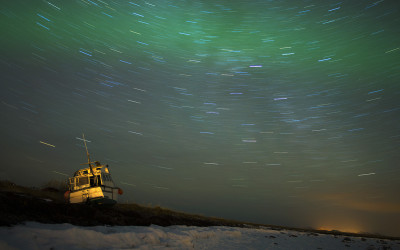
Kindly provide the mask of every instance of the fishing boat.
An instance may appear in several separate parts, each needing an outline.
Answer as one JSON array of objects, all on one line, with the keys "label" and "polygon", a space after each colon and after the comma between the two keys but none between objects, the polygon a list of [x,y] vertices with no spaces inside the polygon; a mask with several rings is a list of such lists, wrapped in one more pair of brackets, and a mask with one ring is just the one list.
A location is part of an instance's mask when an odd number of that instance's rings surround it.
[{"label": "fishing boat", "polygon": [[83,139],[88,160],[84,165],[88,164],[87,168],[80,169],[75,172],[73,177],[68,179],[68,190],[64,196],[68,203],[82,203],[100,205],[113,205],[117,203],[118,197],[123,193],[122,189],[116,187],[112,179],[108,165],[103,165],[97,161],[91,162],[84,135],[83,134]]}]

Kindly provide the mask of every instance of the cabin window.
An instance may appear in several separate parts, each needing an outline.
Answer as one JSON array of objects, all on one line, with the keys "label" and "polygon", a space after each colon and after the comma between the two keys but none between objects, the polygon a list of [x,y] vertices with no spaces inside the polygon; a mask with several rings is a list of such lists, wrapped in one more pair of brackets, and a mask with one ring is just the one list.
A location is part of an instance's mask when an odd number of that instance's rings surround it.
[{"label": "cabin window", "polygon": [[79,177],[69,178],[69,188],[71,191],[74,190],[80,189],[85,187],[89,185],[89,178],[86,176],[82,177]]},{"label": "cabin window", "polygon": [[88,177],[78,177],[77,179],[77,183],[76,183],[78,186],[90,184],[89,183]]}]

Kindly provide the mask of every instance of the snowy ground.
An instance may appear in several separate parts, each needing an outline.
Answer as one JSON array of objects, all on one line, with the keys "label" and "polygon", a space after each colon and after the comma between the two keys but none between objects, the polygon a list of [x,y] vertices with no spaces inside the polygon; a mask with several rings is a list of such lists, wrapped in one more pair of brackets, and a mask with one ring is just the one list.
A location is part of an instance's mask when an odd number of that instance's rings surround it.
[{"label": "snowy ground", "polygon": [[0,227],[0,249],[109,249],[325,249],[337,250],[342,249],[400,249],[400,241],[382,240],[378,239],[355,237],[327,235],[283,230],[279,231],[268,229],[255,229],[224,227],[197,227],[175,226],[166,227],[152,226],[148,227],[134,226],[112,226],[80,227],[67,224],[43,224],[31,222],[25,224],[8,228]]}]

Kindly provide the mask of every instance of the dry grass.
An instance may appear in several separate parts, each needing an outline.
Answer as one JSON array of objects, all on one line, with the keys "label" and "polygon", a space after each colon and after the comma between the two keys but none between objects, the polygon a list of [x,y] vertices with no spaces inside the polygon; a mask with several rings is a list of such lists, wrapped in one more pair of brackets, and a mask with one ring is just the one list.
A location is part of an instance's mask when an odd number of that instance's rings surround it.
[{"label": "dry grass", "polygon": [[55,183],[56,182],[49,182],[45,184],[42,188],[32,188],[20,186],[8,181],[0,181],[0,191],[3,192],[11,192],[19,194],[23,194],[41,198],[46,199],[50,199],[57,202],[64,202],[64,197],[63,195],[66,190],[62,189],[63,190],[57,189],[61,187],[59,183],[57,187],[51,185]]}]

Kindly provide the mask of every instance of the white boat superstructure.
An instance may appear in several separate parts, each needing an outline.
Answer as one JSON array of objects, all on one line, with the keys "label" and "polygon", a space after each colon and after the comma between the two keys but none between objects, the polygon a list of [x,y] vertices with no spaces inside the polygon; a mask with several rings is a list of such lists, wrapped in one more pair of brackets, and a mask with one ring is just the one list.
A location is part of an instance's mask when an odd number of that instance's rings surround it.
[{"label": "white boat superstructure", "polygon": [[65,194],[65,199],[70,203],[79,203],[102,204],[113,204],[117,203],[118,196],[122,194],[122,190],[120,188],[116,187],[111,177],[108,165],[103,165],[97,161],[91,162],[88,151],[86,146],[86,142],[83,136],[87,153],[89,167],[81,169],[75,172],[73,177],[68,179],[68,184],[69,190]]}]

